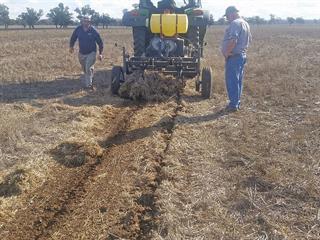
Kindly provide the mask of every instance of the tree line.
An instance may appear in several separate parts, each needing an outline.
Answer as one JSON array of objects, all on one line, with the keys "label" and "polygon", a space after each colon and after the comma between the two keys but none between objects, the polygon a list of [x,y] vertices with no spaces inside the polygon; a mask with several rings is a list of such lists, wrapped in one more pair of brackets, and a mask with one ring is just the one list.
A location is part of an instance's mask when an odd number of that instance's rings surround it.
[{"label": "tree line", "polygon": [[[106,13],[100,13],[91,8],[89,4],[81,8],[76,8],[74,11],[77,20],[73,20],[73,14],[68,7],[63,4],[64,3],[59,3],[57,7],[50,9],[46,15],[47,19],[41,19],[44,15],[43,10],[36,10],[32,8],[26,8],[26,11],[21,13],[16,19],[10,19],[9,14],[9,9],[5,4],[0,4],[0,25],[4,25],[5,29],[9,28],[10,25],[20,25],[26,28],[34,29],[36,25],[55,25],[56,28],[66,28],[71,25],[77,25],[81,19],[85,16],[90,16],[92,20],[93,25],[98,26],[100,25],[104,28],[110,25],[121,25],[121,20],[112,18]],[[269,20],[257,16],[245,18],[250,24],[258,25],[265,24],[293,24],[316,23],[320,23],[320,19],[308,20],[301,18],[297,18],[289,17],[286,19],[284,19],[277,17],[272,13]],[[214,19],[213,15],[210,15],[209,25],[223,25],[227,24],[226,18],[221,18],[217,20]],[[127,10],[125,8],[124,12]]]},{"label": "tree line", "polygon": [[[291,24],[289,25],[296,24],[302,24],[311,23],[318,24],[320,23],[320,19],[306,20],[304,18],[300,17],[296,18],[290,17],[288,17],[285,19],[278,17],[277,18],[274,14],[270,14],[270,19],[265,19],[259,16],[247,17],[245,17],[245,20],[250,24],[254,25],[273,24]],[[214,20],[212,14],[210,17],[210,22],[209,20],[210,25],[226,25],[228,21],[224,18],[220,18],[216,21]]]},{"label": "tree line", "polygon": [[85,16],[90,16],[92,21],[92,25],[98,26],[100,25],[104,28],[110,25],[117,25],[121,24],[121,21],[110,17],[108,13],[100,13],[91,8],[90,5],[85,5],[84,7],[75,9],[76,17],[77,20],[73,20],[73,13],[71,12],[69,7],[64,5],[63,3],[59,3],[57,7],[50,9],[46,15],[47,19],[40,19],[44,16],[44,12],[41,9],[37,11],[33,8],[26,8],[26,11],[21,13],[16,19],[10,19],[9,14],[9,9],[5,4],[0,4],[0,25],[4,25],[5,29],[9,28],[10,25],[19,25],[25,28],[29,27],[30,29],[34,29],[36,25],[55,25],[56,28],[66,28],[71,25],[77,25],[81,19]]}]

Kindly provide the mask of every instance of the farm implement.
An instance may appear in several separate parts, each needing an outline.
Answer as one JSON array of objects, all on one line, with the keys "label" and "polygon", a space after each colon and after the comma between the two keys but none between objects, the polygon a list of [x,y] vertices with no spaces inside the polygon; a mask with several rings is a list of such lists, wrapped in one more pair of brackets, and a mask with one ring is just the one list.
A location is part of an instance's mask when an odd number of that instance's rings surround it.
[{"label": "farm implement", "polygon": [[204,39],[207,29],[209,17],[209,13],[201,8],[201,0],[194,1],[194,0],[185,1],[183,6],[177,7],[174,1],[168,0],[159,1],[156,8],[150,0],[140,0],[139,4],[136,4],[134,10],[126,12],[123,17],[123,25],[132,27],[133,37],[134,53],[131,57],[123,47],[123,62],[122,66],[114,66],[112,70],[112,76],[111,89],[113,94],[117,94],[121,86],[126,80],[127,76],[135,72],[139,72],[142,76],[146,70],[153,71],[176,77],[176,79],[195,79],[196,90],[199,91],[204,98],[210,98],[212,94],[212,88],[213,80],[211,68],[201,68],[201,60],[205,46]]}]

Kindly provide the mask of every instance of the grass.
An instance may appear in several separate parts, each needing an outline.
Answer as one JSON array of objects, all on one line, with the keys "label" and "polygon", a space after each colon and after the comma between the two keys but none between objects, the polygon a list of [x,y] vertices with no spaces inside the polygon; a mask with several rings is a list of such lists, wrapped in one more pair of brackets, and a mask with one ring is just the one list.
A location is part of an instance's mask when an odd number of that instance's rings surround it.
[{"label": "grass", "polygon": [[[61,30],[54,30],[28,31],[19,30],[15,31],[1,32],[0,37],[1,42],[0,47],[0,51],[1,63],[0,68],[1,70],[0,83],[26,82],[49,81],[62,76],[68,76],[79,73],[79,68],[76,54],[72,55],[68,53],[69,47],[69,39],[73,29]],[[120,58],[121,49],[117,50],[113,45],[120,39],[129,39],[125,44],[129,46],[130,32],[119,29],[113,30],[101,30],[106,47],[105,61],[97,66],[101,68],[110,66],[110,64],[119,62]],[[114,52],[109,50],[114,48]]]},{"label": "grass", "polygon": [[[72,55],[68,53],[69,39],[72,29],[62,30],[46,30],[37,31],[26,31],[22,30],[10,31],[4,31],[0,33],[0,58],[0,69],[1,73],[0,78],[0,108],[2,113],[0,118],[1,130],[0,137],[1,147],[0,164],[2,169],[14,165],[18,162],[25,162],[25,156],[34,151],[34,149],[38,142],[43,140],[43,145],[46,141],[53,142],[67,133],[63,131],[63,125],[53,125],[59,119],[52,119],[51,112],[53,110],[57,117],[61,117],[60,112],[65,116],[61,121],[71,115],[75,116],[74,109],[62,106],[61,110],[59,97],[66,98],[73,103],[71,94],[79,91],[80,86],[75,79],[79,77],[80,69],[76,54]],[[121,30],[113,30],[112,36],[106,40],[107,36],[111,35],[109,30],[103,30],[103,36],[105,36],[106,49],[110,49],[116,41],[116,35],[122,35]],[[106,58],[104,62],[96,65],[101,69],[110,67],[113,61],[117,61],[119,52],[115,51],[111,54],[106,54]],[[84,93],[80,94],[74,98],[79,100],[83,97]],[[67,92],[63,92],[65,88],[69,88]],[[54,132],[50,137],[50,129]],[[48,125],[53,126],[47,130]],[[75,134],[71,132],[70,135]]]}]

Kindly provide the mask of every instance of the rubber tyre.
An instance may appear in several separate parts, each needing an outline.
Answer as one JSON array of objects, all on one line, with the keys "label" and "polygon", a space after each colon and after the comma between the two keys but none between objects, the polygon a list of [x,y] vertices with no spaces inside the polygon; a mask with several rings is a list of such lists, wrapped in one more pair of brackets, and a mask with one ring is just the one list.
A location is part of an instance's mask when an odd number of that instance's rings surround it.
[{"label": "rubber tyre", "polygon": [[139,57],[146,53],[146,48],[147,40],[146,42],[147,28],[145,27],[133,27],[133,32],[134,50],[134,55],[135,57]]},{"label": "rubber tyre", "polygon": [[212,96],[213,81],[212,70],[211,68],[203,68],[202,70],[201,87],[201,94],[204,99],[210,99]]},{"label": "rubber tyre", "polygon": [[120,90],[121,85],[124,81],[124,75],[122,67],[118,66],[114,66],[112,69],[111,80],[111,90],[112,94],[113,94],[117,95],[119,92],[119,88]]}]

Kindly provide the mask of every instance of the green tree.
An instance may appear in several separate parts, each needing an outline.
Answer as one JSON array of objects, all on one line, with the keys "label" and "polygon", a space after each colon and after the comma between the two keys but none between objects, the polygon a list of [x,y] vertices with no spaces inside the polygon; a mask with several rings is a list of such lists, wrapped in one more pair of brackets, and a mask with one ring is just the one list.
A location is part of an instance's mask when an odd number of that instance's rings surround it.
[{"label": "green tree", "polygon": [[258,16],[255,16],[255,20],[256,24],[260,25],[261,24],[266,24],[267,22],[265,19]]},{"label": "green tree", "polygon": [[78,14],[77,18],[81,21],[84,16],[87,16],[92,17],[94,15],[95,11],[96,10],[91,9],[90,5],[85,5],[85,6],[80,9],[81,8],[76,8],[74,11]]},{"label": "green tree", "polygon": [[106,27],[107,29],[110,24],[111,22],[111,17],[107,14],[102,14],[101,17],[101,23],[104,29]]},{"label": "green tree", "polygon": [[7,29],[10,23],[9,13],[9,9],[6,5],[2,4],[0,4],[0,25],[4,25],[5,27],[5,29]]},{"label": "green tree", "polygon": [[276,16],[274,14],[270,14],[270,18],[269,23],[271,24],[275,24],[276,22]]},{"label": "green tree", "polygon": [[17,25],[22,25],[25,29],[27,25],[24,15],[23,17],[22,15],[24,14],[20,14],[16,19],[16,21],[15,21]]},{"label": "green tree", "polygon": [[246,18],[246,21],[251,24],[259,25],[267,23],[268,22],[264,19],[258,16],[256,16],[252,17]]},{"label": "green tree", "polygon": [[291,25],[295,23],[295,19],[292,17],[288,17],[287,20],[290,25]]},{"label": "green tree", "polygon": [[91,21],[94,26],[98,27],[101,22],[101,17],[99,13],[98,12],[94,12],[91,17]]},{"label": "green tree", "polygon": [[218,25],[223,25],[227,24],[227,22],[225,18],[223,17],[221,18],[217,21]]},{"label": "green tree", "polygon": [[36,11],[35,9],[31,8],[27,8],[27,11],[22,13],[18,16],[18,19],[24,26],[28,25],[30,29],[34,29],[35,27],[34,25],[38,23],[40,19],[43,14],[43,10]]},{"label": "green tree", "polygon": [[64,6],[64,4],[63,3],[59,3],[58,7],[56,7],[50,10],[50,11],[47,15],[47,16],[52,23],[58,28],[58,26],[65,28],[72,23],[72,13],[69,12],[69,8]]},{"label": "green tree", "polygon": [[305,22],[305,20],[301,17],[297,18],[296,18],[295,22],[298,24],[304,24]]}]

